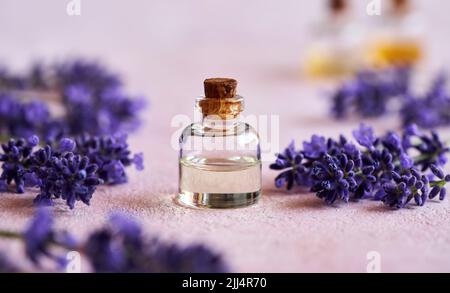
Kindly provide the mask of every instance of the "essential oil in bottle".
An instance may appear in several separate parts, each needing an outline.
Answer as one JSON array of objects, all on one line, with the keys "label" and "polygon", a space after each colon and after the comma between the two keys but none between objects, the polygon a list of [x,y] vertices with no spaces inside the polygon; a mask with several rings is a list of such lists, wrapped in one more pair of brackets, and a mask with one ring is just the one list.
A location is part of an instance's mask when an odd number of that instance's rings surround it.
[{"label": "essential oil in bottle", "polygon": [[188,206],[204,208],[232,208],[248,206],[257,202],[261,193],[261,167],[259,137],[257,132],[248,124],[240,120],[240,115],[244,107],[243,97],[236,95],[237,80],[225,78],[213,78],[204,80],[205,96],[197,99],[196,106],[202,114],[202,121],[190,125],[183,132],[180,138],[179,171],[179,189],[178,202]]},{"label": "essential oil in bottle", "polygon": [[413,13],[413,9],[411,1],[407,0],[392,0],[389,11],[380,19],[373,31],[369,36],[370,38],[368,48],[368,58],[369,64],[378,67],[403,66],[411,66],[416,64],[423,58],[424,50],[423,29],[422,24],[418,16]]}]

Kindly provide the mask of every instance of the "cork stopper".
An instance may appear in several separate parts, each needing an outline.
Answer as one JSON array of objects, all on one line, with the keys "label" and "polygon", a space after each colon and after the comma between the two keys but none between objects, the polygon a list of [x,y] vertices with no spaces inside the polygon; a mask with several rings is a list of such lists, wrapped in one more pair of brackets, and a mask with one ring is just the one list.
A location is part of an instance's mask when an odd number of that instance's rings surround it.
[{"label": "cork stopper", "polygon": [[329,0],[329,4],[328,6],[330,11],[334,14],[340,14],[344,12],[348,9],[348,1],[346,0]]},{"label": "cork stopper", "polygon": [[236,94],[237,82],[235,79],[227,78],[209,78],[204,81],[204,85],[205,97],[197,100],[197,104],[204,116],[216,115],[224,119],[230,119],[237,116],[243,109],[243,98]]},{"label": "cork stopper", "polygon": [[204,81],[204,86],[205,96],[208,100],[210,98],[217,99],[227,99],[234,98],[236,95],[237,82],[235,79],[227,78],[209,78]]},{"label": "cork stopper", "polygon": [[411,7],[411,1],[407,0],[392,0],[391,6],[394,13],[398,13],[400,14],[405,13],[409,11]]}]

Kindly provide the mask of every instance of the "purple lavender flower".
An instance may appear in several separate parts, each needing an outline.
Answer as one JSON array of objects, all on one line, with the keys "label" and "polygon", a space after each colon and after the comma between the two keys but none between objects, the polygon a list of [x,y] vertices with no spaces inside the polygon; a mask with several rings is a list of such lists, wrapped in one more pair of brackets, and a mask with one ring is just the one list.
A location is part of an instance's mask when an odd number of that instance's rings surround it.
[{"label": "purple lavender flower", "polygon": [[348,113],[352,106],[353,101],[357,91],[356,85],[352,83],[345,83],[340,87],[339,87],[332,97],[333,101],[333,105],[332,112],[337,119],[341,119],[347,117]]},{"label": "purple lavender flower", "polygon": [[438,178],[442,180],[446,177],[445,176],[443,170],[435,165],[431,165],[430,168],[433,174]]},{"label": "purple lavender flower", "polygon": [[408,154],[404,153],[403,152],[400,156],[400,164],[403,169],[409,169],[413,167],[414,165],[414,161]]},{"label": "purple lavender flower", "polygon": [[128,266],[134,266],[134,263],[127,262],[126,257],[127,255],[121,243],[113,233],[109,229],[105,228],[106,229],[101,229],[94,232],[90,235],[84,247],[84,251],[89,259],[91,264],[96,272],[106,273],[121,272],[128,272],[124,269]]},{"label": "purple lavender flower", "polygon": [[356,183],[355,187],[353,191],[354,195],[353,196],[355,200],[370,198],[374,197],[374,191],[376,191],[378,179],[375,175],[376,175],[375,170],[376,170],[374,166],[366,166],[361,170],[360,174],[355,175],[355,179]]},{"label": "purple lavender flower", "polygon": [[[144,99],[131,97],[124,93],[121,80],[117,74],[109,72],[106,68],[94,62],[79,59],[50,66],[37,63],[31,68],[30,72],[21,77],[13,76],[5,70],[0,69],[0,134],[12,137],[26,137],[36,133],[48,143],[68,135],[74,136],[88,133],[93,135],[108,134],[115,134],[121,131],[129,132],[135,130],[140,124],[139,112],[145,107]],[[44,102],[36,100],[25,102],[21,97],[34,98],[26,96],[31,92],[36,93],[37,97],[41,94],[51,93],[60,97],[63,103],[65,115],[60,118],[52,117],[48,107]]]},{"label": "purple lavender flower", "polygon": [[369,149],[373,148],[376,141],[376,140],[373,129],[370,127],[368,127],[363,124],[362,123],[358,129],[352,132],[353,135],[359,144]]},{"label": "purple lavender flower", "polygon": [[431,165],[435,165],[442,166],[446,164],[447,160],[447,155],[450,151],[450,149],[445,142],[441,140],[437,132],[432,131],[430,136],[423,134],[415,138],[419,138],[419,143],[413,146],[420,154],[416,160],[415,164],[421,168],[423,172],[430,168]]},{"label": "purple lavender flower", "polygon": [[405,183],[395,184],[391,182],[388,182],[390,183],[386,183],[383,187],[385,192],[385,197],[383,198],[383,202],[390,207],[400,209],[405,207],[413,197],[412,197],[410,189],[408,189]]},{"label": "purple lavender flower", "polygon": [[68,152],[72,152],[75,150],[76,146],[76,144],[74,140],[68,138],[64,138],[62,139],[61,139],[59,147],[61,153]]},{"label": "purple lavender flower", "polygon": [[224,263],[220,255],[216,254],[206,247],[202,245],[193,245],[182,248],[176,245],[159,244],[154,254],[154,257],[159,268],[157,272],[166,273],[226,273],[229,269]]},{"label": "purple lavender flower", "polygon": [[432,83],[430,89],[427,94],[428,97],[431,98],[440,96],[444,96],[448,95],[447,90],[448,76],[446,71],[441,71],[441,72],[437,74]]},{"label": "purple lavender flower", "polygon": [[56,75],[58,78],[58,85],[62,88],[75,84],[84,84],[88,87],[96,92],[100,92],[106,88],[112,88],[121,86],[122,83],[120,78],[117,74],[109,72],[106,68],[96,62],[92,62],[85,60],[78,59],[69,61],[55,65],[53,69],[56,71]]},{"label": "purple lavender flower", "polygon": [[40,141],[38,136],[34,135],[33,135],[29,137],[27,141],[29,146],[32,147],[38,146]]},{"label": "purple lavender flower", "polygon": [[362,166],[371,166],[375,167],[374,174],[379,174],[383,178],[390,178],[390,174],[395,168],[394,160],[398,158],[396,154],[391,153],[386,147],[382,149],[375,149],[368,153],[364,153],[362,156]]},{"label": "purple lavender flower", "polygon": [[48,257],[54,260],[62,266],[64,263],[64,258],[56,255],[51,251],[51,246],[60,246],[69,249],[74,249],[77,244],[76,240],[69,234],[65,232],[55,232],[53,229],[53,218],[48,209],[41,208],[36,211],[35,216],[24,233],[23,235],[25,240],[26,250],[26,255],[35,265],[39,265],[41,257]]},{"label": "purple lavender flower", "polygon": [[113,213],[110,217],[110,221],[111,225],[116,232],[122,235],[128,242],[133,243],[134,247],[139,247],[141,242],[142,232],[141,226],[133,219],[129,216],[119,213]]},{"label": "purple lavender flower", "polygon": [[6,192],[8,189],[8,183],[7,185],[6,180],[0,180],[0,192]]},{"label": "purple lavender flower", "polygon": [[400,154],[404,152],[403,147],[402,140],[399,135],[393,132],[388,132],[385,136],[381,138],[381,141],[384,147],[388,149],[391,152],[396,154],[396,155]]},{"label": "purple lavender flower", "polygon": [[[88,205],[97,186],[105,181],[110,184],[117,184],[127,182],[126,167],[134,164],[139,171],[143,169],[143,153],[132,155],[128,148],[126,136],[115,136],[91,137],[86,135],[79,139],[79,148],[74,140],[67,138],[62,139],[53,147],[49,145],[32,153],[33,148],[39,144],[38,136],[32,136],[28,139],[11,140],[6,144],[2,145],[3,152],[0,156],[0,162],[4,162],[2,166],[2,172],[0,176],[0,192],[8,191],[8,184],[15,183],[17,192],[22,193],[26,187],[40,187],[40,192],[33,202],[38,205],[52,205],[54,199],[60,198],[66,201],[68,206],[73,209],[76,201],[81,201]],[[100,163],[101,168],[95,163]]]},{"label": "purple lavender flower", "polygon": [[148,266],[154,265],[144,258],[148,258],[145,243],[140,226],[133,220],[122,214],[113,214],[110,218],[110,225],[94,232],[87,241],[85,250],[96,272],[144,272],[150,269]]},{"label": "purple lavender flower", "polygon": [[313,184],[311,191],[316,193],[319,198],[324,199],[327,204],[332,204],[339,200],[346,202],[350,201],[350,193],[357,185],[354,176],[355,175],[353,169],[356,163],[352,160],[349,160],[348,156],[344,153],[341,153],[334,156],[325,153],[320,160],[314,162],[312,172]]},{"label": "purple lavender flower", "polygon": [[93,267],[96,272],[119,272],[124,273],[129,272],[162,273],[210,273],[225,272],[229,270],[220,256],[212,252],[207,248],[203,246],[194,245],[183,248],[178,247],[177,245],[167,244],[153,239],[149,241],[144,238],[140,226],[130,218],[120,214],[113,214],[110,220],[111,224],[92,233],[85,245],[84,250]]},{"label": "purple lavender flower", "polygon": [[307,158],[311,159],[315,159],[319,158],[328,151],[327,142],[325,138],[321,136],[313,135],[310,142],[305,141],[304,143],[303,141],[303,150],[302,154]]},{"label": "purple lavender flower", "polygon": [[54,153],[51,147],[48,146],[43,149],[37,151],[33,157],[33,163],[32,170],[40,180],[40,192],[33,202],[38,205],[47,205],[52,202],[52,198],[60,198],[66,201],[68,206],[73,209],[76,201],[81,201],[88,206],[97,185],[101,184],[102,180],[98,178],[97,172],[98,166],[90,163],[89,158],[85,156],[75,155],[70,152],[61,155]]},{"label": "purple lavender flower", "polygon": [[69,136],[70,132],[69,126],[67,122],[64,118],[59,118],[57,119],[53,119],[46,123],[44,130],[42,131],[42,135],[43,141],[47,144],[51,145],[63,138]]},{"label": "purple lavender flower", "polygon": [[40,132],[44,130],[45,126],[49,120],[49,111],[47,106],[42,102],[34,100],[26,103],[18,101],[20,100],[12,94],[0,92],[0,134],[18,137],[27,137]]},{"label": "purple lavender flower", "polygon": [[[27,258],[37,266],[41,268],[43,259],[48,259],[58,265],[58,269],[64,268],[67,264],[64,257],[55,253],[57,247],[61,251],[76,250],[83,254],[95,272],[120,273],[221,273],[230,271],[228,267],[221,256],[202,245],[190,245],[184,247],[160,241],[156,238],[148,238],[144,235],[140,225],[130,217],[124,214],[115,213],[111,215],[108,224],[92,232],[84,242],[77,241],[67,232],[54,229],[54,218],[48,209],[40,208],[36,212],[34,217],[24,232],[20,234],[8,231],[0,231],[0,237],[4,236],[25,241],[25,251]],[[12,268],[0,254],[0,272],[11,272]]]},{"label": "purple lavender flower", "polygon": [[0,162],[3,162],[2,167],[2,172],[0,176],[0,190],[6,191],[7,187],[5,187],[14,181],[17,193],[23,193],[25,189],[25,176],[28,172],[28,167],[30,163],[30,158],[33,148],[39,141],[36,136],[31,136],[28,142],[24,139],[20,139],[16,140],[12,139],[6,144],[2,144],[3,154],[0,154]]},{"label": "purple lavender flower", "polygon": [[419,129],[416,124],[411,124],[405,127],[404,126],[402,137],[402,148],[404,151],[408,151],[410,149],[414,146],[413,142],[414,138],[422,135],[422,133]]},{"label": "purple lavender flower", "polygon": [[450,181],[450,175],[445,175],[443,170],[437,166],[435,165],[431,165],[430,168],[434,176],[435,176],[439,179],[430,182],[431,190],[429,194],[429,198],[432,199],[439,195],[439,198],[441,201],[445,199],[446,195],[446,187],[445,187]]},{"label": "purple lavender flower", "polygon": [[102,92],[99,98],[99,104],[103,106],[99,111],[99,124],[102,130],[100,133],[108,134],[112,134],[120,132],[131,132],[137,129],[140,125],[138,113],[148,105],[142,97],[136,97],[132,98],[123,93],[121,88],[114,87],[116,88],[109,88]]},{"label": "purple lavender flower", "polygon": [[410,76],[410,69],[401,67],[388,70],[376,71],[363,71],[358,73],[353,80],[346,82],[343,86],[339,87],[333,96],[333,104],[332,109],[337,119],[345,118],[350,113],[354,112],[363,117],[379,117],[387,112],[389,103],[395,97],[404,95],[409,92]]},{"label": "purple lavender flower", "polygon": [[106,183],[107,182],[110,184],[122,184],[127,182],[128,180],[125,169],[125,167],[121,161],[119,160],[113,160],[103,164],[101,172],[102,173],[102,177],[107,179]]},{"label": "purple lavender flower", "polygon": [[[420,206],[424,205],[428,198],[438,197],[443,200],[446,195],[446,186],[450,181],[450,175],[445,175],[443,171],[436,166],[445,164],[445,156],[449,149],[439,138],[437,133],[432,132],[431,136],[422,133],[414,126],[407,127],[402,135],[390,132],[381,137],[376,137],[370,127],[362,125],[352,133],[364,150],[360,150],[343,136],[337,140],[314,136],[311,142],[307,142],[303,145],[306,150],[296,150],[292,143],[283,154],[277,156],[276,162],[271,165],[271,169],[284,171],[275,178],[275,186],[280,187],[286,184],[290,190],[294,184],[309,188],[328,204],[333,204],[340,201],[347,202],[351,200],[372,199],[384,202],[387,206],[398,209],[403,208],[413,201]],[[416,157],[411,157],[409,153],[413,149],[420,154]],[[433,172],[432,176],[423,172],[429,169]],[[433,176],[439,179],[433,181]]]},{"label": "purple lavender flower", "polygon": [[53,233],[52,229],[53,223],[53,219],[47,210],[43,209],[38,209],[36,216],[30,224],[26,231],[24,232],[24,236],[26,244],[26,253],[32,262],[36,264],[40,261],[37,260],[42,256],[50,256],[49,247],[48,247],[53,239]]},{"label": "purple lavender flower", "polygon": [[414,123],[419,125],[425,128],[432,128],[438,126],[441,122],[438,115],[435,111],[431,110],[429,106],[426,101],[418,97],[411,95],[405,96],[405,102],[402,107],[400,111],[400,115],[404,125],[408,125]]},{"label": "purple lavender flower", "polygon": [[386,113],[387,109],[387,105],[392,96],[387,94],[387,90],[381,86],[372,84],[365,83],[360,80],[359,89],[355,101],[355,107],[357,112],[363,117],[378,117]]},{"label": "purple lavender flower", "polygon": [[138,171],[140,171],[144,170],[144,156],[142,152],[134,155],[132,161]]},{"label": "purple lavender flower", "polygon": [[98,173],[100,178],[107,184],[119,184],[127,182],[128,180],[125,170],[125,168],[131,165],[135,165],[138,170],[143,170],[143,154],[132,155],[127,142],[127,136],[123,135],[109,136],[94,137],[87,135],[83,135],[77,139],[76,144],[77,146],[76,151],[83,155],[89,157],[90,161],[98,165],[99,167]]},{"label": "purple lavender flower", "polygon": [[116,87],[101,88],[92,88],[84,82],[80,84],[70,84],[66,86],[64,94],[64,99],[67,110],[67,118],[71,133],[76,134],[86,133],[97,134],[113,134],[122,131],[133,131],[140,125],[137,113],[145,106],[143,99],[137,98],[133,99],[122,93],[120,88]]},{"label": "purple lavender flower", "polygon": [[385,196],[381,199],[385,204],[392,208],[400,209],[405,207],[407,204],[413,200],[415,200],[416,204],[420,206],[424,204],[426,197],[428,196],[426,187],[426,182],[423,181],[424,177],[420,175],[417,169],[411,168],[410,170],[406,170],[402,175],[394,171],[392,173],[394,181],[384,184]]},{"label": "purple lavender flower", "polygon": [[284,150],[284,152],[277,155],[276,163],[270,165],[270,169],[275,170],[285,170],[281,174],[277,176],[275,180],[275,184],[277,188],[281,188],[282,186],[286,185],[287,191],[293,188],[295,181],[301,182],[301,176],[305,170],[301,163],[303,159],[303,155],[295,149],[295,143],[293,140],[290,145]]},{"label": "purple lavender flower", "polygon": [[414,123],[424,128],[433,128],[450,125],[450,94],[447,90],[447,77],[445,73],[442,73],[437,76],[426,95],[422,96],[414,95],[410,90],[410,78],[411,72],[410,68],[400,68],[378,71],[367,71],[358,73],[353,80],[347,81],[334,92],[332,96],[332,110],[338,120],[344,118],[350,114],[355,113],[362,117],[380,117],[389,111],[396,110],[395,104],[390,102],[396,98],[400,106],[399,111],[404,126]]},{"label": "purple lavender flower", "polygon": [[93,94],[90,89],[83,84],[73,84],[66,87],[64,91],[64,101],[67,114],[65,118],[67,122],[69,130],[71,134],[81,134],[85,132],[92,133],[99,133],[98,125],[97,121],[98,115]]},{"label": "purple lavender flower", "polygon": [[[127,132],[134,131],[140,124],[138,113],[144,108],[144,103],[142,99],[132,99],[124,95],[116,96],[112,97],[108,96],[108,100],[101,100],[107,98],[94,96],[87,98],[82,91],[73,92],[66,96],[67,119],[71,133],[76,135],[84,133],[95,134],[114,134],[120,132]],[[79,96],[74,96],[76,94]]]},{"label": "purple lavender flower", "polygon": [[82,84],[71,84],[64,88],[64,95],[67,100],[68,103],[70,104],[79,105],[77,104],[84,105],[90,105],[92,99],[93,99],[91,90],[84,85]]},{"label": "purple lavender flower", "polygon": [[441,126],[445,126],[450,124],[450,96],[447,91],[447,75],[441,72],[436,78],[427,94],[423,97],[419,96],[408,95],[400,112],[404,125],[408,125],[414,123],[424,128],[433,128]]}]

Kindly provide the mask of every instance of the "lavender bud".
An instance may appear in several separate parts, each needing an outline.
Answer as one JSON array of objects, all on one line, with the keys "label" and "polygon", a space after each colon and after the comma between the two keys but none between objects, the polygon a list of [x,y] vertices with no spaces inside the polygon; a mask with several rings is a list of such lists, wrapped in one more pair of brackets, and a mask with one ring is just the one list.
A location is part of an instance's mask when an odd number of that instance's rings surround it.
[{"label": "lavender bud", "polygon": [[442,169],[439,168],[435,165],[431,165],[430,168],[434,175],[440,179],[444,179],[444,174],[442,170]]},{"label": "lavender bud", "polygon": [[439,198],[441,201],[445,199],[446,195],[446,189],[445,187],[441,189]]},{"label": "lavender bud", "polygon": [[62,138],[60,142],[60,151],[64,153],[65,152],[72,152],[75,150],[76,144],[74,140],[67,138]]},{"label": "lavender bud", "polygon": [[430,192],[429,197],[431,199],[433,199],[440,193],[441,189],[439,186],[434,186]]}]

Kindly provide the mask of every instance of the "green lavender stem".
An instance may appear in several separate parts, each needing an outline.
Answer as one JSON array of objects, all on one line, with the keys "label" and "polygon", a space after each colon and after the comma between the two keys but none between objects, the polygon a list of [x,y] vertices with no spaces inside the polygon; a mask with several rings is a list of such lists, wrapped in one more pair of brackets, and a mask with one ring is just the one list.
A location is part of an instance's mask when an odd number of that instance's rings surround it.
[{"label": "green lavender stem", "polygon": [[445,185],[448,183],[444,180],[440,180],[438,181],[432,181],[429,183],[430,187],[440,186],[438,187],[442,188],[446,186]]},{"label": "green lavender stem", "polygon": [[421,154],[423,155],[419,155],[413,158],[414,162],[417,163],[421,161],[425,160],[429,158],[435,157],[437,155],[435,154]]},{"label": "green lavender stem", "polygon": [[21,240],[23,239],[23,235],[19,233],[10,231],[0,230],[0,238],[4,238],[11,239]]},{"label": "green lavender stem", "polygon": [[[20,240],[23,241],[24,239],[24,238],[23,234],[15,232],[4,230],[0,230],[0,238],[16,240]],[[69,249],[69,248],[57,242],[51,241],[49,243],[58,247]],[[82,250],[80,249],[79,249],[80,251]],[[70,249],[72,249],[71,247]]]}]

